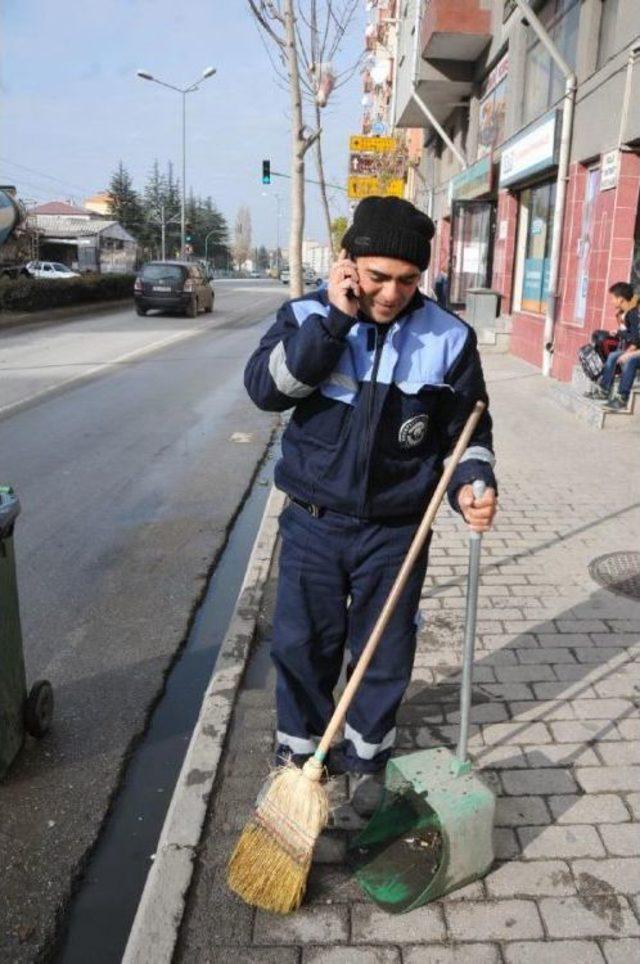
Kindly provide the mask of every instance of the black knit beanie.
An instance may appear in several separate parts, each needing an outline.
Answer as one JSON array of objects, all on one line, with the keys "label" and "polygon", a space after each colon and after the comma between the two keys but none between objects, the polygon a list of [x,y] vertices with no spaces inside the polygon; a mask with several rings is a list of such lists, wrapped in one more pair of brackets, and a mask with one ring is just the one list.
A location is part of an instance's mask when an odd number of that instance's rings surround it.
[{"label": "black knit beanie", "polygon": [[343,237],[342,246],[352,258],[371,255],[383,256],[409,262],[424,271],[430,262],[430,242],[436,230],[431,219],[406,200],[390,196],[384,197],[372,196],[364,199],[359,203],[354,213],[353,222]]}]

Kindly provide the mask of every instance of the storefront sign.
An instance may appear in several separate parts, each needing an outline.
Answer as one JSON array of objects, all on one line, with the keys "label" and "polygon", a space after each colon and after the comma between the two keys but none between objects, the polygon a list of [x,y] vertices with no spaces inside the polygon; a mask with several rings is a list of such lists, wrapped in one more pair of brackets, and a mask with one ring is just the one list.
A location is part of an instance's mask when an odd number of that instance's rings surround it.
[{"label": "storefront sign", "polygon": [[503,149],[501,158],[499,184],[502,188],[528,178],[551,167],[557,163],[557,138],[559,111],[553,111],[542,118],[525,132],[508,142]]},{"label": "storefront sign", "polygon": [[469,200],[490,193],[492,186],[492,171],[491,156],[487,155],[479,161],[451,179],[451,200]]},{"label": "storefront sign", "polygon": [[603,154],[601,160],[601,168],[600,191],[608,190],[617,186],[619,166],[619,151],[616,149]]}]

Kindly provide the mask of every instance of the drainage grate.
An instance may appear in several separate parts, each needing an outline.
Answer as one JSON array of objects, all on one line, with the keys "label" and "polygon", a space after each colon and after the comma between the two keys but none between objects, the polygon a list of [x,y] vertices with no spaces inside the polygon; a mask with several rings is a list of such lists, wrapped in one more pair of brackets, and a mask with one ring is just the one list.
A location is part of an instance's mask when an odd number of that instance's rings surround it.
[{"label": "drainage grate", "polygon": [[602,586],[614,593],[635,599],[640,599],[640,552],[634,551],[624,551],[608,554],[597,558],[589,564],[589,572],[592,578]]}]

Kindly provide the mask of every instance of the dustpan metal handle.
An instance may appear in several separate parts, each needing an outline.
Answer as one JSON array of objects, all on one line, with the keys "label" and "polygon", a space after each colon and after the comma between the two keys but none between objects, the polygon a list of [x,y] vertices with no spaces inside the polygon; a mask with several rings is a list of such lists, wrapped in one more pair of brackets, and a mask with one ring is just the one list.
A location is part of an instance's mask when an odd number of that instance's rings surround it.
[{"label": "dustpan metal handle", "polygon": [[405,558],[373,629],[314,754],[315,761],[323,763],[336,733],[345,718],[349,706],[369,664],[385,629],[395,609],[399,597],[425,543],[440,504],[457,466],[486,407],[485,402],[477,401],[474,406],[457,441]]},{"label": "dustpan metal handle", "polygon": [[[472,531],[469,536],[469,558],[466,603],[463,664],[460,697],[460,728],[456,755],[460,764],[467,763],[467,751],[473,670],[480,560],[482,539],[482,533]],[[473,494],[475,500],[481,499],[486,489],[485,482],[478,480],[473,483]]]}]

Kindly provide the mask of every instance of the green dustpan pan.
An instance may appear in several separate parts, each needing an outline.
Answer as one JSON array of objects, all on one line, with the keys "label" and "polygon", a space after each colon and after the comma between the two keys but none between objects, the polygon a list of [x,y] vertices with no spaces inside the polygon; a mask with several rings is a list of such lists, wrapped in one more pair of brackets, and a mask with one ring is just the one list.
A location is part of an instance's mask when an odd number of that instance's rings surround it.
[{"label": "green dustpan pan", "polygon": [[[467,757],[467,750],[481,539],[479,534],[471,533],[467,591],[463,670],[461,689],[461,719],[458,745],[455,753],[444,747],[390,759],[385,772],[385,792],[379,806],[368,824],[351,843],[348,854],[349,864],[364,892],[386,911],[399,914],[411,910],[483,876],[494,862],[493,831],[495,800],[490,790],[473,771]],[[485,489],[475,482],[474,493],[477,499]]]}]

